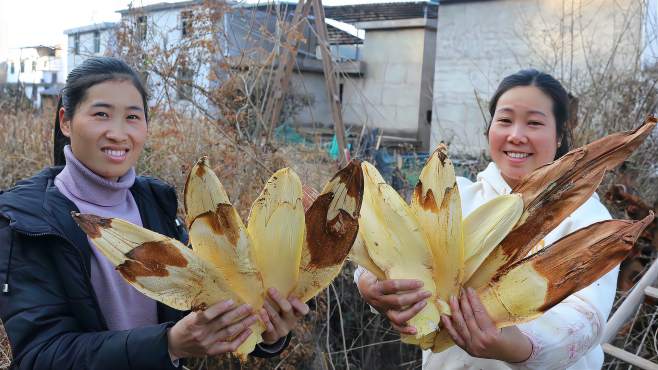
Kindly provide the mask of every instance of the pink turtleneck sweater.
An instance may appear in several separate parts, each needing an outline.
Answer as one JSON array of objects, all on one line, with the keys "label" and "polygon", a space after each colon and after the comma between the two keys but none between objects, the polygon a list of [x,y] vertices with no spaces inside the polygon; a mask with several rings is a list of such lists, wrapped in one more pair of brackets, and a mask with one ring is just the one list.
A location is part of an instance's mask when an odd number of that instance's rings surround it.
[{"label": "pink turtleneck sweater", "polygon": [[[55,185],[62,194],[76,205],[81,213],[87,213],[105,217],[120,218],[142,227],[139,210],[129,189],[134,183],[136,174],[133,168],[116,182],[108,180],[99,176],[87,168],[73,155],[69,145],[64,148],[66,160],[66,165],[59,175],[55,178]],[[156,302],[140,293],[125,281],[115,269],[109,260],[89,241],[92,250],[91,267],[91,282],[99,302],[100,308],[107,322],[109,330],[125,330],[154,324],[158,324]]]}]

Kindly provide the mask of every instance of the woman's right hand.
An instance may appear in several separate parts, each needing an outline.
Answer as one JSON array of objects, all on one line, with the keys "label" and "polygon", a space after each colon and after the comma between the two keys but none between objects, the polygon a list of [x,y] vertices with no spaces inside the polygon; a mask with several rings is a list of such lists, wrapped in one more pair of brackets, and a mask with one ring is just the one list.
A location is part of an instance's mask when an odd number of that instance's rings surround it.
[{"label": "woman's right hand", "polygon": [[393,328],[402,334],[416,334],[416,330],[413,326],[409,326],[407,322],[423,309],[427,303],[427,299],[431,297],[431,293],[427,291],[421,290],[423,283],[418,280],[397,279],[385,280],[379,281],[375,275],[366,270],[359,278],[358,283],[358,288],[362,296],[366,302],[389,319]]},{"label": "woman's right hand", "polygon": [[195,357],[202,357],[208,355],[215,355],[235,351],[251,334],[250,326],[255,323],[258,319],[249,305],[236,306],[231,300],[217,303],[203,311],[191,312],[168,330],[168,348],[172,361],[182,358]]}]

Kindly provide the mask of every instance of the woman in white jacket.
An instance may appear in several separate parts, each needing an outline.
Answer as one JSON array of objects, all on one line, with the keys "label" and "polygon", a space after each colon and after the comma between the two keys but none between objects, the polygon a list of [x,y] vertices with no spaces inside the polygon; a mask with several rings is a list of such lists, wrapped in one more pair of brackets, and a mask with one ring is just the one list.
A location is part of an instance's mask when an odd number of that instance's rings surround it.
[{"label": "woman in white jacket", "polygon": [[[495,327],[475,293],[470,289],[451,301],[452,317],[442,316],[443,325],[457,345],[441,353],[424,352],[423,357],[423,369],[600,369],[603,362],[603,354],[599,341],[614,299],[618,269],[615,269],[588,287],[570,296],[540,317],[530,322],[501,329]],[[478,174],[475,183],[463,178],[458,179],[464,217],[480,205],[496,196],[510,193],[512,187],[533,170],[562,156],[569,150],[568,115],[568,96],[561,84],[550,75],[534,70],[522,70],[503,79],[492,99],[489,107],[492,119],[486,131],[492,161],[485,170]],[[366,301],[389,319],[393,327],[401,333],[413,334],[416,329],[407,325],[407,321],[425,306],[430,292],[423,291],[420,281],[408,280],[391,280],[379,281],[365,269],[358,268],[355,275],[359,290]],[[611,218],[595,194],[548,235],[533,249],[532,253],[568,234],[596,222]]]}]

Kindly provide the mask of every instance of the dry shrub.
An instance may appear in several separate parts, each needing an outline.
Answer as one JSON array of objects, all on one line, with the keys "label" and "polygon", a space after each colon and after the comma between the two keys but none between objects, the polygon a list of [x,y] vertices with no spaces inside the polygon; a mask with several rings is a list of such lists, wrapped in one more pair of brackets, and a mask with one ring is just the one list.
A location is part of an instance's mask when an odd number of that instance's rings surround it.
[{"label": "dry shrub", "polygon": [[2,321],[0,321],[0,369],[4,369],[9,367],[12,359],[12,355],[11,350],[8,339],[3,326]]},{"label": "dry shrub", "polygon": [[8,112],[0,107],[0,117],[0,189],[6,189],[11,186],[17,181],[30,175],[52,163],[52,128],[54,123],[53,119],[46,118],[37,112],[29,111]]}]

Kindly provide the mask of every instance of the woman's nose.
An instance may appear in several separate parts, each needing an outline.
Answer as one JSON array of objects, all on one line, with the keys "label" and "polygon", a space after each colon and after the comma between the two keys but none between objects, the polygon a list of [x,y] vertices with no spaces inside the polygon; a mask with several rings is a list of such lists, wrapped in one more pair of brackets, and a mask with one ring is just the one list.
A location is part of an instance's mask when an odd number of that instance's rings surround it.
[{"label": "woman's nose", "polygon": [[126,125],[122,122],[116,121],[111,124],[105,134],[106,137],[111,140],[121,142],[127,140],[128,136],[126,130]]},{"label": "woman's nose", "polygon": [[521,123],[514,123],[512,126],[508,136],[507,139],[508,142],[519,144],[517,143],[527,143],[527,138],[524,125]]}]

